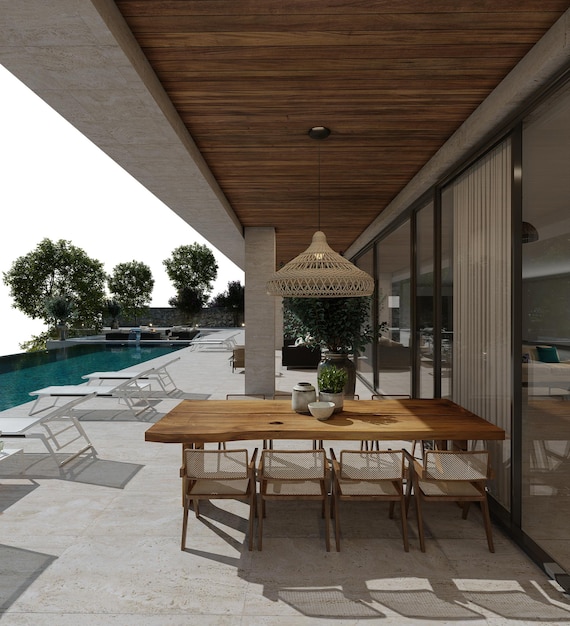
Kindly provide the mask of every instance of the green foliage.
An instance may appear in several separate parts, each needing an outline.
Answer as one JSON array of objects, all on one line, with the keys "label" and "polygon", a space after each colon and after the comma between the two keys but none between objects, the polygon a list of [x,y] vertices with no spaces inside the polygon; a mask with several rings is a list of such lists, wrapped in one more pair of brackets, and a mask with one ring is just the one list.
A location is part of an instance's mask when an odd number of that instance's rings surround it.
[{"label": "green foliage", "polygon": [[109,290],[122,311],[128,316],[136,319],[145,312],[150,304],[154,281],[150,267],[143,263],[133,260],[133,261],[121,263],[115,266],[112,274],[108,277],[107,282]]},{"label": "green foliage", "polygon": [[370,317],[371,297],[356,297],[354,298],[284,298],[284,313],[285,331],[287,336],[303,338],[304,343],[319,345],[323,348],[335,353],[350,353],[359,354],[373,338]]},{"label": "green foliage", "polygon": [[348,378],[348,375],[346,370],[342,368],[338,368],[333,365],[320,368],[317,379],[319,391],[327,393],[340,393],[343,391]]},{"label": "green foliage", "polygon": [[113,299],[107,299],[105,305],[105,309],[108,315],[114,319],[118,318],[120,314],[122,309],[120,304],[117,300]]},{"label": "green foliage", "polygon": [[60,333],[59,338],[61,340],[65,340],[67,335],[67,320],[71,317],[74,307],[72,302],[63,296],[55,296],[46,299],[45,306],[46,313],[49,315],[51,323],[59,328]]},{"label": "green foliage", "polygon": [[120,304],[117,300],[113,299],[108,299],[105,303],[105,309],[106,313],[111,319],[111,328],[118,328],[118,318],[121,313],[122,309]]},{"label": "green foliage", "polygon": [[10,295],[13,299],[13,307],[19,310],[32,319],[42,319],[47,324],[53,323],[53,315],[45,308],[49,298],[60,297],[74,304],[67,321],[73,326],[87,326],[101,329],[101,313],[104,297],[105,273],[101,262],[91,258],[81,249],[64,240],[54,242],[46,238],[31,252],[16,259],[9,270],[3,273],[3,281],[10,289]]},{"label": "green foliage", "polygon": [[218,266],[212,251],[205,245],[196,243],[189,245],[183,245],[174,250],[171,258],[163,261],[167,274],[179,295],[185,287],[206,296],[212,290],[214,281],[217,275]]},{"label": "green foliage", "polygon": [[179,291],[177,297],[169,299],[169,304],[179,310],[190,318],[188,322],[192,322],[195,317],[200,313],[204,304],[204,296],[200,291],[191,288],[185,287]]},{"label": "green foliage", "polygon": [[245,301],[245,290],[243,285],[241,285],[240,281],[229,281],[227,290],[213,298],[211,304],[213,306],[224,308],[232,313],[234,326],[239,326],[244,315]]},{"label": "green foliage", "polygon": [[72,314],[74,307],[72,302],[63,296],[54,296],[46,299],[45,306],[46,313],[50,316],[51,320],[50,320],[53,325],[65,324]]},{"label": "green foliage", "polygon": [[20,344],[19,345],[22,350],[28,352],[41,352],[47,350],[47,343],[48,339],[52,338],[50,331],[46,331],[36,336],[32,336],[30,340],[27,341]]}]

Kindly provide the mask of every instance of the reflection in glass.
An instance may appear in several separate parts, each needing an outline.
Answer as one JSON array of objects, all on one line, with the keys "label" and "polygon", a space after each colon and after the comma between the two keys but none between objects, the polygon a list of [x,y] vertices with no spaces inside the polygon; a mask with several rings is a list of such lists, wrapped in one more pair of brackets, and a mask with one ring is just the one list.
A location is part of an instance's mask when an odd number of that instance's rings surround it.
[{"label": "reflection in glass", "polygon": [[[356,368],[359,375],[373,388],[374,386],[374,375],[373,352],[374,348],[372,344],[368,344],[365,349],[356,359]],[[372,276],[374,275],[374,255],[373,248],[355,260],[355,265]],[[370,326],[372,326],[374,317],[373,309],[375,300],[371,297]]]},{"label": "reflection in glass", "polygon": [[377,345],[378,383],[377,390],[383,394],[411,394],[411,334],[410,267],[410,221],[407,222],[378,243],[377,267],[378,287],[378,324],[386,323],[387,329],[379,335]]},{"label": "reflection in glass", "polygon": [[570,546],[568,542],[568,520],[570,516],[570,401],[570,176],[570,91],[567,87],[526,119],[523,126],[523,221],[534,225],[538,239],[523,241],[522,249],[522,344],[521,348],[522,410],[522,529],[566,570],[570,570]]},{"label": "reflection in glass", "polygon": [[434,392],[434,261],[433,238],[433,205],[429,204],[417,213],[416,222],[417,239],[416,248],[417,259],[416,316],[417,321],[416,336],[416,342],[419,388],[419,398],[434,398]]}]

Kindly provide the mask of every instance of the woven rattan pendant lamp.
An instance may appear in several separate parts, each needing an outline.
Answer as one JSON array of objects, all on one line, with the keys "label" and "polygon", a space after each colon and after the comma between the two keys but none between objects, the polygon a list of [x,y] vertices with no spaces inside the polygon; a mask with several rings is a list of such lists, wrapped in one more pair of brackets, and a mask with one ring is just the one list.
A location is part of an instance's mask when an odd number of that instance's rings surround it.
[{"label": "woven rattan pendant lamp", "polygon": [[[372,295],[374,288],[374,282],[371,276],[351,263],[327,245],[326,235],[320,230],[320,145],[319,147],[319,229],[314,233],[311,244],[307,249],[277,271],[266,284],[267,293],[274,296],[315,298],[320,297],[336,298],[341,297],[358,297]],[[308,134],[312,139],[322,140],[329,136],[331,132],[327,127],[312,127]]]}]

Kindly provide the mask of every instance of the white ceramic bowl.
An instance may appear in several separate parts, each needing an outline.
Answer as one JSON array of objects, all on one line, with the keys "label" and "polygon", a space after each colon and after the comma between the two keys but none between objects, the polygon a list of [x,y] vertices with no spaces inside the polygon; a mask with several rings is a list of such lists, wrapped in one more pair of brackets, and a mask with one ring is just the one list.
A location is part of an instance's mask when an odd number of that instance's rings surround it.
[{"label": "white ceramic bowl", "polygon": [[317,401],[308,403],[308,408],[312,416],[313,416],[320,420],[325,420],[329,418],[333,413],[335,406],[334,402]]}]

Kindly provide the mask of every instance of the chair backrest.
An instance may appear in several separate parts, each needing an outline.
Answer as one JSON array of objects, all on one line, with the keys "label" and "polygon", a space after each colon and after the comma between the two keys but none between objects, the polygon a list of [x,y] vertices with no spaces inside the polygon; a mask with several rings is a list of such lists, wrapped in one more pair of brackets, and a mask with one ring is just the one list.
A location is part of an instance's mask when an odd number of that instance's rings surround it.
[{"label": "chair backrest", "polygon": [[262,454],[262,470],[261,477],[266,478],[280,480],[307,480],[324,479],[326,470],[326,459],[324,450],[296,451],[270,450],[264,450]]},{"label": "chair backrest", "polygon": [[248,453],[246,449],[224,450],[203,450],[187,449],[184,451],[185,461],[185,476],[193,480],[202,479],[219,480],[234,480],[243,479],[248,477]]},{"label": "chair backrest", "polygon": [[404,475],[404,460],[405,456],[403,450],[397,451],[382,450],[380,451],[361,451],[345,450],[340,452],[340,476],[342,479],[355,480],[395,480],[402,479]]},{"label": "chair backrest", "polygon": [[234,367],[245,367],[245,347],[234,347],[233,350]]},{"label": "chair backrest", "polygon": [[489,456],[487,451],[426,451],[424,463],[424,478],[428,480],[468,481],[487,480],[489,473]]}]

